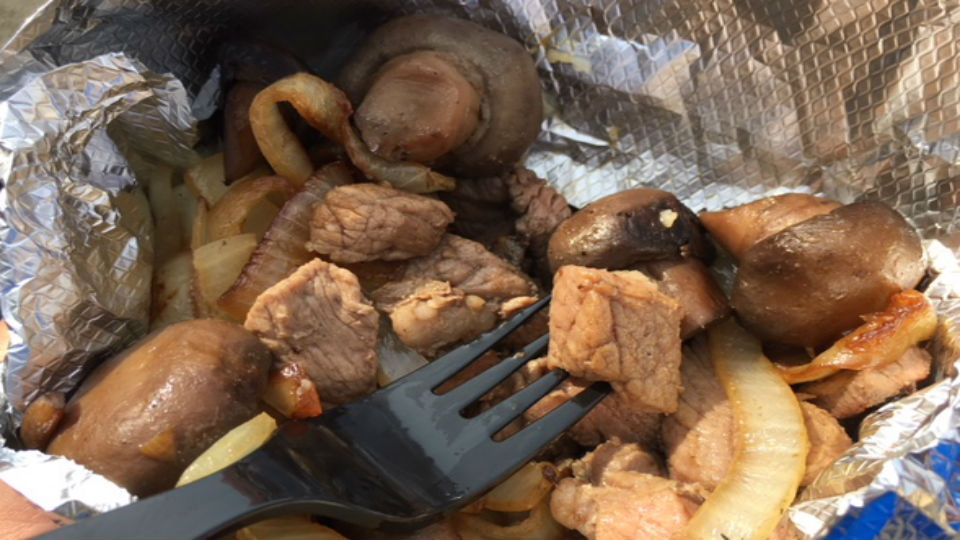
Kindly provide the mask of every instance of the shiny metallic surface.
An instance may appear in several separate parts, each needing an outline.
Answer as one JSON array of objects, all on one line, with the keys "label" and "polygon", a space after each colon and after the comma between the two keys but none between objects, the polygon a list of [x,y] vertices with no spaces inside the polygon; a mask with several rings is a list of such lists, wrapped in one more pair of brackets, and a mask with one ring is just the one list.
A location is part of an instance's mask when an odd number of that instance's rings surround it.
[{"label": "shiny metallic surface", "polygon": [[524,43],[537,60],[546,94],[546,128],[526,161],[577,205],[635,186],[656,186],[673,192],[694,209],[716,209],[787,190],[820,193],[847,202],[864,198],[883,200],[909,217],[926,238],[933,278],[928,290],[944,321],[932,347],[937,363],[937,383],[872,414],[862,427],[861,441],[803,494],[789,516],[805,538],[822,537],[843,515],[892,489],[931,520],[945,526],[960,522],[960,507],[935,471],[946,442],[960,442],[960,387],[956,364],[960,354],[960,45],[960,1],[944,0],[382,0],[361,3],[315,0],[269,2],[148,0],[49,0],[0,52],[0,177],[3,181],[0,278],[4,316],[17,336],[3,382],[15,406],[42,390],[72,387],[85,366],[143,332],[150,258],[136,196],[127,194],[135,182],[116,145],[155,149],[163,160],[184,163],[193,138],[191,111],[206,117],[217,97],[212,84],[215,44],[234,34],[278,41],[299,52],[314,70],[329,78],[361,37],[387,15],[431,11],[467,18],[509,34]]}]

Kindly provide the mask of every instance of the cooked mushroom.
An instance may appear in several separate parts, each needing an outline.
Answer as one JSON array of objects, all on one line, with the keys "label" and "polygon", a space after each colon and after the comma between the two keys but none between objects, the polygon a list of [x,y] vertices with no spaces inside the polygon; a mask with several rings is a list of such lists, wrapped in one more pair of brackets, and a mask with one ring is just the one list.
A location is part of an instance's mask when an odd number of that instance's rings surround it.
[{"label": "cooked mushroom", "polygon": [[805,194],[786,194],[766,198],[723,211],[700,213],[700,219],[706,229],[719,245],[729,252],[738,261],[748,249],[758,242],[790,226],[810,218],[827,213],[839,207],[841,203]]},{"label": "cooked mushroom", "polygon": [[185,467],[225,433],[256,414],[259,398],[265,387],[271,358],[270,351],[255,337],[237,325],[223,321],[197,320],[176,324],[150,336],[130,349],[102,365],[90,375],[67,405],[61,427],[47,448],[49,453],[70,458],[141,496],[172,488]]},{"label": "cooked mushroom", "polygon": [[688,257],[709,258],[712,253],[697,217],[673,195],[665,191],[644,188],[625,191],[601,199],[587,206],[560,224],[551,237],[548,248],[549,263],[554,272],[564,265],[579,265],[613,270],[628,268],[644,262]]},{"label": "cooked mushroom", "polygon": [[919,236],[898,212],[879,202],[863,202],[844,206],[826,214],[807,219],[759,242],[746,252],[741,261],[732,297],[732,305],[744,324],[763,339],[791,345],[819,347],[862,323],[861,315],[882,310],[893,294],[916,286],[924,273],[924,256]]},{"label": "cooked mushroom", "polygon": [[521,44],[503,35],[470,22],[431,15],[414,15],[394,20],[377,29],[347,64],[340,78],[340,85],[357,107],[356,121],[363,139],[375,153],[389,160],[411,160],[431,165],[455,175],[472,178],[496,175],[517,162],[537,137],[542,117],[541,90],[533,60]]}]

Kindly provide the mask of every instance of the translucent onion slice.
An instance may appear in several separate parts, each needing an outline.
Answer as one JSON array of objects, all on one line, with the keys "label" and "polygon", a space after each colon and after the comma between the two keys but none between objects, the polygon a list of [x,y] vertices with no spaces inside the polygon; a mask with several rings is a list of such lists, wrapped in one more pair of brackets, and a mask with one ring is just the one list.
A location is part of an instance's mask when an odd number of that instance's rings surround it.
[{"label": "translucent onion slice", "polygon": [[392,185],[399,189],[420,193],[454,189],[455,183],[453,179],[432,171],[426,166],[411,162],[392,162],[381,158],[372,153],[353,128],[349,119],[353,111],[349,100],[342,91],[318,77],[305,73],[298,73],[272,84],[257,95],[250,106],[250,122],[252,130],[263,155],[277,173],[299,186],[306,182],[313,172],[313,166],[308,153],[286,123],[278,107],[281,102],[289,102],[309,124],[334,142],[344,145],[352,162],[371,180]]},{"label": "translucent onion slice", "polygon": [[186,184],[181,184],[173,188],[173,193],[180,223],[179,228],[179,232],[181,236],[180,245],[185,248],[191,246],[194,235],[193,233],[199,199],[194,195]]},{"label": "translucent onion slice", "polygon": [[841,369],[860,370],[881,366],[897,361],[912,347],[921,342],[932,338],[937,328],[938,318],[934,307],[927,297],[918,291],[908,290],[894,295],[883,312],[864,316],[865,323],[846,336],[808,363],[800,366],[780,367],[780,373],[789,384],[794,384],[822,379],[835,373]]},{"label": "translucent onion slice", "polygon": [[151,330],[156,330],[178,322],[189,320],[196,318],[196,310],[192,293],[194,278],[193,257],[190,252],[182,252],[155,269],[153,285],[151,310],[152,314],[150,326]]},{"label": "translucent onion slice", "polygon": [[465,513],[458,513],[452,519],[457,532],[463,540],[561,540],[566,538],[567,531],[555,521],[550,513],[548,501],[543,501],[535,508],[521,521],[510,524],[502,524],[492,518],[497,516],[476,515]]},{"label": "translucent onion slice", "polygon": [[209,214],[209,210],[206,202],[202,200],[198,200],[194,210],[194,219],[192,225],[192,231],[190,243],[190,249],[195,250],[209,243],[209,230],[208,226]]},{"label": "translucent onion slice", "polygon": [[236,533],[236,540],[346,540],[348,539],[330,528],[310,521],[307,517],[287,517],[267,520],[247,527]]},{"label": "translucent onion slice", "polygon": [[194,195],[203,200],[212,207],[228,189],[225,183],[224,161],[222,152],[207,157],[191,167],[184,173],[184,181]]},{"label": "translucent onion slice", "polygon": [[[208,238],[212,241],[241,234],[256,210],[265,203],[270,204],[269,197],[273,196],[278,198],[281,204],[294,195],[295,189],[291,183],[281,176],[267,176],[258,178],[245,178],[233,184],[210,210],[207,222]],[[266,231],[266,226],[258,235],[262,236]],[[250,231],[256,234],[259,231]]]},{"label": "translucent onion slice", "polygon": [[287,202],[273,221],[237,280],[218,301],[219,307],[234,320],[242,321],[258,296],[264,291],[290,275],[294,271],[314,257],[304,246],[309,239],[309,224],[314,206],[322,200],[331,188],[351,182],[351,176],[348,168],[341,164],[332,164],[323,168],[304,185],[302,189]]},{"label": "translucent onion slice", "polygon": [[257,245],[256,235],[252,234],[244,234],[210,242],[193,251],[193,264],[195,275],[194,293],[199,315],[206,317],[218,317],[223,315],[217,305],[217,300],[236,282],[244,267],[248,262]]},{"label": "translucent onion slice", "polygon": [[553,487],[553,483],[547,478],[548,471],[553,468],[553,464],[546,462],[531,462],[498,486],[482,499],[482,507],[488,510],[515,513],[531,511],[547,498]]},{"label": "translucent onion slice", "polygon": [[343,126],[343,144],[351,161],[366,177],[381,183],[386,183],[398,189],[415,193],[427,193],[439,191],[450,191],[456,188],[455,180],[449,177],[434,171],[427,167],[414,162],[393,162],[382,158],[373,153],[366,145],[349,122],[345,122]]},{"label": "translucent onion slice", "polygon": [[730,318],[709,330],[709,349],[716,372],[733,407],[735,426],[735,451],[733,461],[726,477],[695,514],[678,538],[713,540],[725,538],[744,540],[769,538],[794,499],[804,473],[809,442],[801,410],[795,394],[779,375],[772,363],[763,355],[760,342],[740,327]]},{"label": "translucent onion slice", "polygon": [[385,316],[381,316],[378,340],[378,353],[379,363],[377,377],[379,386],[383,388],[429,363],[421,354],[404,344],[393,330],[389,317]]},{"label": "translucent onion slice", "polygon": [[268,441],[277,430],[277,423],[268,413],[262,413],[236,427],[219,439],[189,465],[178,480],[177,487],[190,483],[215,473],[233,464],[256,450]]},{"label": "translucent onion slice", "polygon": [[287,102],[314,128],[333,141],[341,142],[340,126],[348,120],[353,109],[346,95],[334,86],[315,76],[305,73],[299,73],[273,83],[255,97],[250,108],[250,125],[262,153],[276,173],[290,180],[298,186],[303,185],[313,173],[313,165],[305,149],[295,134],[290,130],[278,106],[281,102]]}]

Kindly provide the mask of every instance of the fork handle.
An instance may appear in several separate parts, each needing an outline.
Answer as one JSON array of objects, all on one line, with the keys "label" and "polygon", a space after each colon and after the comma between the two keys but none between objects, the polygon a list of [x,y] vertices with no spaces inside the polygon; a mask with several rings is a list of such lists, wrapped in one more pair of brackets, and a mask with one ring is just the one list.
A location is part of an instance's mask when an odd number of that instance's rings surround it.
[{"label": "fork handle", "polygon": [[81,520],[74,524],[41,536],[37,540],[128,540],[133,538],[146,539],[195,539],[206,538],[240,524],[264,515],[282,505],[282,501],[271,501],[252,491],[247,480],[238,477],[236,470],[231,468],[180,488],[151,497],[101,515]]},{"label": "fork handle", "polygon": [[314,483],[308,483],[292,469],[278,463],[275,448],[283,446],[275,440],[230,467],[182,487],[153,496],[95,517],[88,518],[40,537],[36,540],[129,540],[133,538],[151,540],[179,540],[202,539],[230,531],[260,519],[290,514],[309,514],[341,519],[374,527],[380,523],[367,512],[361,512]]}]

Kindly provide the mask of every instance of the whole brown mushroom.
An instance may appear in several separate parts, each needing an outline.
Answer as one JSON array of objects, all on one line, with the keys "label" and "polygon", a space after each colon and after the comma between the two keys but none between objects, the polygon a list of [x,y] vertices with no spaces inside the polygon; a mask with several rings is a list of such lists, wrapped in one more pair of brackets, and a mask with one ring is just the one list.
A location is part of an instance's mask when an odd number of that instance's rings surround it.
[{"label": "whole brown mushroom", "polygon": [[643,188],[621,192],[601,199],[585,207],[560,224],[551,237],[548,246],[548,257],[551,269],[555,272],[563,265],[576,265],[615,270],[629,268],[647,262],[688,257],[709,258],[713,253],[697,217],[672,194],[656,189]]},{"label": "whole brown mushroom", "polygon": [[519,161],[538,135],[542,118],[541,88],[533,60],[521,44],[504,35],[467,21],[431,15],[414,15],[393,20],[377,29],[347,63],[338,83],[357,107],[355,120],[363,139],[376,154],[391,161],[417,161],[458,176],[473,178],[497,175]]},{"label": "whole brown mushroom", "polygon": [[183,470],[215,441],[228,431],[257,414],[272,357],[268,349],[258,339],[238,325],[218,320],[196,320],[176,324],[150,336],[96,369],[67,404],[59,430],[47,448],[48,453],[69,458],[104,476],[141,497],[173,487]]},{"label": "whole brown mushroom", "polygon": [[767,341],[807,347],[820,347],[863,322],[860,316],[882,310],[893,294],[916,286],[925,272],[923,251],[919,235],[898,212],[879,202],[862,202],[841,207],[831,212],[802,221],[756,243],[742,256],[732,297],[732,305],[742,322],[756,335]]}]

